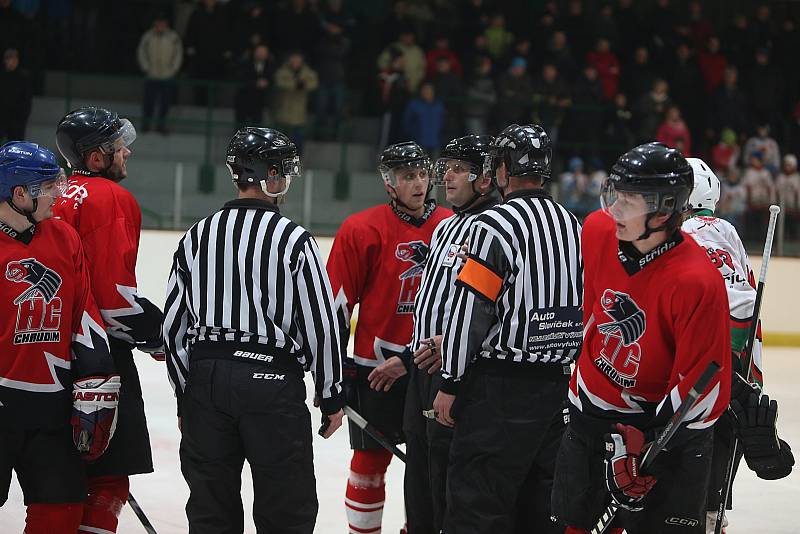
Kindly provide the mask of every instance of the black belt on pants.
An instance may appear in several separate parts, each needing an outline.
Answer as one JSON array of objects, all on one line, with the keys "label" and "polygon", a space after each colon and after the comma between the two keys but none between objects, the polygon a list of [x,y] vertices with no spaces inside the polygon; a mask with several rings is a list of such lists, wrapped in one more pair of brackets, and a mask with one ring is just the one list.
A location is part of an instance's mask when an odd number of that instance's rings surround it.
[{"label": "black belt on pants", "polygon": [[251,343],[224,341],[199,341],[192,346],[190,359],[194,361],[205,360],[220,360],[235,361],[252,364],[261,364],[268,368],[284,371],[303,380],[304,370],[296,355],[290,353],[284,349],[272,347],[257,343]]}]

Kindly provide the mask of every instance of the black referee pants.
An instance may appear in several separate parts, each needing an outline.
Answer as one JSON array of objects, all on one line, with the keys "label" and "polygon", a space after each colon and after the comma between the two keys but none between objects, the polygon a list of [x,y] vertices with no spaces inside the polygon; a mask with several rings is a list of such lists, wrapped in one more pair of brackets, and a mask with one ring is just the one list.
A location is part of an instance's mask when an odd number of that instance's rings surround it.
[{"label": "black referee pants", "polygon": [[458,407],[454,415],[456,423],[450,453],[450,462],[447,479],[447,509],[443,531],[447,534],[524,533],[562,533],[563,529],[550,520],[550,497],[556,457],[564,427],[561,407],[567,393],[568,377],[553,379],[539,379],[526,376],[489,375],[476,368],[469,376],[459,392]]},{"label": "black referee pants", "polygon": [[264,365],[218,360],[191,361],[189,377],[182,401],[182,437],[180,447],[181,469],[191,491],[186,508],[190,534],[241,534],[244,530],[243,507],[240,492],[243,462],[247,459],[252,471],[254,491],[253,516],[258,534],[309,534],[313,533],[318,507],[314,474],[310,415],[305,404],[305,385],[297,375],[267,369]]}]

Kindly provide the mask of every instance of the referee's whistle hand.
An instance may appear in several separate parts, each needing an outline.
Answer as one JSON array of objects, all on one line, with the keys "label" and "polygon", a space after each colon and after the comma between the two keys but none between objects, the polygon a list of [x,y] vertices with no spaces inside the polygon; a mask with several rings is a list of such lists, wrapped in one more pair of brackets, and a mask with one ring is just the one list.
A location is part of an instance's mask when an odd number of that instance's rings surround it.
[{"label": "referee's whistle hand", "polygon": [[337,431],[342,425],[343,416],[344,416],[343,410],[339,410],[339,411],[333,414],[327,415],[330,423],[326,431],[322,435],[323,439],[327,439]]},{"label": "referee's whistle hand", "polygon": [[403,363],[399,357],[393,356],[377,367],[369,374],[368,381],[371,389],[378,391],[389,391],[395,381],[406,374],[407,372]]},{"label": "referee's whistle hand", "polygon": [[455,423],[451,415],[451,409],[455,399],[455,395],[453,395],[439,391],[433,403],[433,409],[437,415],[436,420],[441,424],[448,427],[453,427]]}]

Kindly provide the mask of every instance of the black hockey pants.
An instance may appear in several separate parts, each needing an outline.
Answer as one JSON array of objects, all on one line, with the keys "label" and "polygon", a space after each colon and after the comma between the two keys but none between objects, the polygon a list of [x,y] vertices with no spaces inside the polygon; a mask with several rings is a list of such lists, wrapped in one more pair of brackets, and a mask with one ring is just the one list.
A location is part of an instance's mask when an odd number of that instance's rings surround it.
[{"label": "black hockey pants", "polygon": [[258,534],[309,534],[313,533],[318,507],[314,474],[310,415],[305,403],[306,393],[302,379],[294,374],[269,369],[265,365],[212,359],[191,362],[189,377],[182,401],[182,438],[180,446],[181,469],[191,491],[186,507],[190,534],[241,534],[244,530],[243,507],[240,492],[242,467],[245,458],[251,467],[254,491],[253,516]]}]

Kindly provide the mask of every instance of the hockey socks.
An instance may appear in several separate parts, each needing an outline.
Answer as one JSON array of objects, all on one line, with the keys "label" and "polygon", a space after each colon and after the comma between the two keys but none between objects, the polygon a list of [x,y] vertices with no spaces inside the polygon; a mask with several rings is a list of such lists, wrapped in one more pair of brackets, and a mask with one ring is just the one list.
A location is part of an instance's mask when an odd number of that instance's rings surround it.
[{"label": "hockey socks", "polygon": [[84,505],[81,503],[66,503],[64,504],[31,504],[27,506],[25,534],[74,534],[78,528],[80,523]]},{"label": "hockey socks", "polygon": [[347,485],[345,502],[350,534],[372,534],[381,532],[382,517],[385,498],[385,474],[392,457],[391,453],[383,449],[353,450],[350,473]]},{"label": "hockey socks", "polygon": [[96,477],[88,479],[88,495],[84,506],[83,517],[77,533],[81,534],[115,534],[117,529],[119,516],[122,508],[127,501],[129,490],[129,480],[127,476],[108,476],[104,477]]}]

